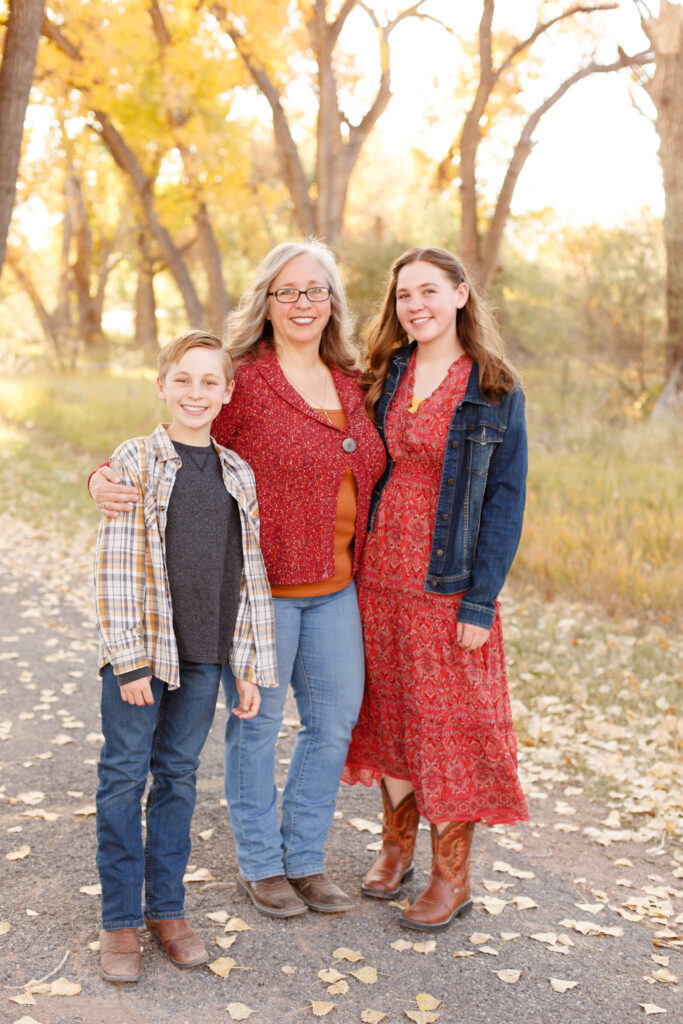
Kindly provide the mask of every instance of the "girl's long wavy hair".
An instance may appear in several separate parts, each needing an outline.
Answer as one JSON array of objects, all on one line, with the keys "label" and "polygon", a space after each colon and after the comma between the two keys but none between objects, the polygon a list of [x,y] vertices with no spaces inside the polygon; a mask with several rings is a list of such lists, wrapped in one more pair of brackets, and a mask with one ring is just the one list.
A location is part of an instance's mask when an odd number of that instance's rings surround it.
[{"label": "girl's long wavy hair", "polygon": [[351,375],[358,370],[357,354],[351,341],[353,327],[342,282],[334,254],[323,242],[313,238],[304,240],[283,242],[270,251],[257,269],[249,289],[242,297],[236,310],[229,314],[225,322],[224,332],[226,345],[236,362],[254,360],[263,344],[275,350],[272,323],[267,318],[269,293],[273,281],[288,262],[301,255],[309,255],[319,263],[330,291],[331,316],[323,331],[320,346],[320,357],[329,366],[334,366]]},{"label": "girl's long wavy hair", "polygon": [[417,261],[424,261],[442,269],[456,289],[462,282],[469,286],[469,295],[465,305],[457,310],[456,321],[457,339],[462,347],[478,364],[480,389],[486,396],[495,400],[497,395],[512,391],[517,385],[517,374],[505,354],[505,347],[495,319],[485,300],[469,279],[461,262],[449,251],[437,247],[412,248],[399,257],[392,265],[388,287],[381,310],[370,326],[367,343],[368,367],[363,379],[367,390],[365,402],[368,413],[372,416],[385,384],[391,357],[395,351],[406,344],[409,339],[398,318],[396,311],[397,279],[402,268]]}]

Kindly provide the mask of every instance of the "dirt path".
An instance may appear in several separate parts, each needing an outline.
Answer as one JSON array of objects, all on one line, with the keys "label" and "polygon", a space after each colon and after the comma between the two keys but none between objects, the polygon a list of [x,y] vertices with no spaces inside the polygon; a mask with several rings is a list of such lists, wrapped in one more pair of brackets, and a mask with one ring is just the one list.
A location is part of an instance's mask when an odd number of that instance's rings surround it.
[{"label": "dirt path", "polygon": [[[543,603],[529,594],[505,598],[516,712],[520,728],[520,765],[533,821],[515,828],[479,828],[475,836],[472,871],[475,912],[431,941],[396,926],[396,908],[360,897],[358,883],[371,860],[379,807],[377,791],[342,786],[328,848],[328,871],[358,897],[358,909],[344,917],[313,914],[281,923],[260,916],[235,888],[236,862],[222,791],[222,733],[225,711],[220,709],[203,757],[191,855],[197,881],[188,882],[187,914],[215,955],[235,961],[226,979],[207,969],[181,973],[142,935],[144,974],[138,986],[108,986],[98,974],[99,900],[86,890],[97,883],[93,808],[99,746],[98,685],[89,588],[91,529],[74,524],[72,536],[55,540],[5,518],[0,524],[0,963],[0,1021],[46,1024],[211,1024],[238,1019],[267,1024],[313,1019],[316,1014],[338,1023],[420,1021],[516,1024],[627,1024],[657,1011],[673,1022],[682,1018],[679,978],[683,973],[683,904],[682,797],[679,722],[667,665],[679,662],[679,650],[664,651],[660,699],[632,687],[638,665],[660,635],[588,620],[579,609]],[[405,891],[414,897],[428,872],[428,832],[420,832],[416,875]],[[295,711],[289,708],[279,757],[286,760],[296,731]],[[80,990],[72,996],[53,994],[50,985],[62,977]],[[49,975],[41,991],[27,984]],[[356,963],[344,958],[344,949],[359,953]]]}]

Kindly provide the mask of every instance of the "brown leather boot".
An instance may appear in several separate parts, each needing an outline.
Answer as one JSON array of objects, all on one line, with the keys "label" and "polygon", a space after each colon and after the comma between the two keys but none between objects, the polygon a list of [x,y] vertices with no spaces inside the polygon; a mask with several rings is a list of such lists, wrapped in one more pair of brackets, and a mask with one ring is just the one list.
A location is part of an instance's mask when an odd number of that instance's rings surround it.
[{"label": "brown leather boot", "polygon": [[472,908],[470,893],[469,873],[471,844],[474,831],[474,822],[461,821],[450,824],[440,836],[435,825],[431,824],[432,864],[430,881],[426,889],[417,899],[399,918],[399,923],[402,927],[427,931],[437,931],[446,928],[455,917],[469,913]]},{"label": "brown leather boot", "polygon": [[419,821],[419,816],[414,791],[400,801],[396,807],[392,807],[385,783],[382,778],[381,785],[383,809],[382,850],[366,876],[361,888],[364,894],[381,899],[390,899],[398,895],[402,882],[411,877],[413,873],[413,856]]},{"label": "brown leather boot", "polygon": [[112,982],[137,982],[141,973],[141,952],[137,928],[124,928],[100,932],[100,962],[101,976],[106,980]]},{"label": "brown leather boot", "polygon": [[184,918],[179,918],[156,920],[145,917],[145,925],[153,937],[162,947],[171,961],[178,966],[184,968],[191,968],[207,962],[209,958],[208,953],[204,944],[193,931]]}]

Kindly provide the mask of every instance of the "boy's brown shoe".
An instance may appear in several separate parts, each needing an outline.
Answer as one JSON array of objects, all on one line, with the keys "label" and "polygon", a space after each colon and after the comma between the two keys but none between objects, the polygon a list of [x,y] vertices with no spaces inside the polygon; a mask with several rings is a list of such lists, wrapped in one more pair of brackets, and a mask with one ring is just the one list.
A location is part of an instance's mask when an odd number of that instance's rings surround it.
[{"label": "boy's brown shoe", "polygon": [[155,920],[145,917],[145,925],[155,940],[161,944],[164,950],[173,963],[180,967],[188,968],[197,966],[208,961],[208,953],[203,943],[193,931],[184,918],[179,918],[160,920]]},{"label": "boy's brown shoe", "polygon": [[105,980],[113,982],[138,982],[141,972],[141,951],[136,927],[106,931],[102,930],[100,934],[100,967],[101,975]]}]

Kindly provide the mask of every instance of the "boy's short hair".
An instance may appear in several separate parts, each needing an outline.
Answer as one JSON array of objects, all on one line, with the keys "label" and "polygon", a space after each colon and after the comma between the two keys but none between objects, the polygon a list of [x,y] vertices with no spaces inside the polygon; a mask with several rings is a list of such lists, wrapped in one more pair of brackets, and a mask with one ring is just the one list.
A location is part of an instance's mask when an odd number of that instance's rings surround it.
[{"label": "boy's short hair", "polygon": [[233,359],[229,351],[223,347],[222,342],[219,338],[209,333],[199,330],[191,330],[176,336],[163,346],[158,355],[158,372],[159,380],[163,383],[171,365],[178,363],[188,350],[199,347],[219,351],[227,382],[232,381],[235,372]]}]

